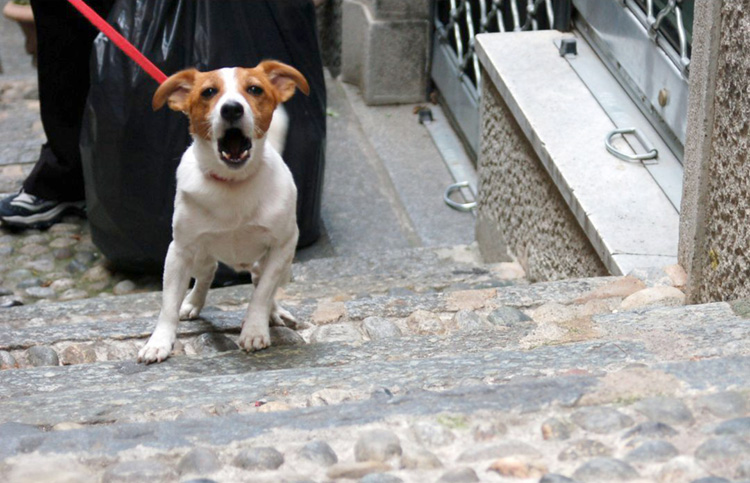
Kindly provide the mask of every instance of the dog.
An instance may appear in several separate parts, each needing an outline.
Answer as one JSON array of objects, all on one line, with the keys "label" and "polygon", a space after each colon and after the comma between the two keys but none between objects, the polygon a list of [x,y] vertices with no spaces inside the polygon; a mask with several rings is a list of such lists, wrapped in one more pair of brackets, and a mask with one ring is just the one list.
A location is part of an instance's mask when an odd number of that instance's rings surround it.
[{"label": "dog", "polygon": [[[173,240],[169,247],[164,267],[162,307],[155,329],[145,346],[138,352],[138,361],[145,363],[161,362],[169,356],[175,341],[178,321],[197,318],[204,304],[218,261],[240,270],[250,270],[254,287],[239,336],[239,346],[246,351],[262,350],[270,345],[269,324],[295,326],[295,318],[276,303],[275,296],[278,287],[289,278],[298,237],[296,218],[297,190],[291,173],[269,139],[280,139],[274,114],[298,89],[309,96],[309,86],[304,76],[295,68],[277,61],[264,61],[253,68],[227,68],[206,72],[189,69],[173,74],[154,93],[152,105],[155,111],[165,106],[188,115],[193,141],[182,157],[177,170],[177,189],[173,219]],[[195,279],[194,286],[185,297],[191,277]]]}]

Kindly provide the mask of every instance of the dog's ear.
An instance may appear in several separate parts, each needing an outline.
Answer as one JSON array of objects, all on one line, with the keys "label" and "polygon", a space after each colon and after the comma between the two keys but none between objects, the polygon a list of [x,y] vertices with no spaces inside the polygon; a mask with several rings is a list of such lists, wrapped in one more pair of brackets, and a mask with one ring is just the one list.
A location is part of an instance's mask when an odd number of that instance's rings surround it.
[{"label": "dog's ear", "polygon": [[310,91],[309,84],[303,75],[296,69],[286,64],[276,61],[262,61],[258,66],[262,69],[268,77],[272,84],[277,90],[280,96],[279,98],[280,102],[285,102],[293,96],[295,92],[295,88],[299,88],[305,95],[309,95]]},{"label": "dog's ear", "polygon": [[152,101],[152,109],[157,110],[164,106],[166,102],[171,109],[178,111],[186,112],[188,107],[186,101],[195,81],[195,77],[198,72],[196,69],[188,69],[179,72],[171,76],[161,84],[154,94]]}]

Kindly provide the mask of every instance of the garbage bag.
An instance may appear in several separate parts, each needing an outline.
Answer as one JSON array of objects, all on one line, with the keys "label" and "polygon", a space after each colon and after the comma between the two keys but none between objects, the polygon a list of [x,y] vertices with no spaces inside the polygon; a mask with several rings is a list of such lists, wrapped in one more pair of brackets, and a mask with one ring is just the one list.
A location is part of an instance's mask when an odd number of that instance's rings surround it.
[{"label": "garbage bag", "polygon": [[[298,188],[297,218],[300,231],[299,247],[313,243],[320,234],[320,207],[324,167],[326,98],[321,58],[318,46],[314,7],[311,0],[117,0],[109,13],[107,20],[168,75],[191,66],[203,71],[232,66],[253,66],[265,59],[274,59],[293,65],[307,78],[311,89],[309,97],[299,92],[285,104],[289,118],[289,128],[283,156],[292,173]],[[186,116],[168,109],[152,112],[150,99],[159,85],[102,34],[94,42],[91,61],[91,85],[85,110],[81,141],[88,215],[94,243],[117,269],[160,273],[171,238],[171,222],[176,181],[175,172],[181,156],[191,141]]]}]

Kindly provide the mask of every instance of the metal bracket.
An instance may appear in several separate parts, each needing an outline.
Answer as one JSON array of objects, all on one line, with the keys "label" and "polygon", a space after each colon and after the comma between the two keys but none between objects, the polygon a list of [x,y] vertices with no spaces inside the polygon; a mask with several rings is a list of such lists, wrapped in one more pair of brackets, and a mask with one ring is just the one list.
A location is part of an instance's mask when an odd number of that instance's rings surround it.
[{"label": "metal bracket", "polygon": [[459,203],[455,201],[453,201],[450,197],[454,192],[459,191],[463,188],[469,188],[469,181],[463,181],[451,185],[447,188],[444,194],[444,202],[450,207],[458,211],[465,212],[470,212],[477,206],[476,202]]},{"label": "metal bracket", "polygon": [[[622,128],[611,131],[605,138],[605,143],[607,151],[622,160],[630,162],[642,162],[645,164],[657,164],[658,151],[653,146],[637,128]],[[647,151],[647,153],[631,155],[618,150],[611,144],[612,138],[618,134],[624,135],[627,134],[633,134]]]}]

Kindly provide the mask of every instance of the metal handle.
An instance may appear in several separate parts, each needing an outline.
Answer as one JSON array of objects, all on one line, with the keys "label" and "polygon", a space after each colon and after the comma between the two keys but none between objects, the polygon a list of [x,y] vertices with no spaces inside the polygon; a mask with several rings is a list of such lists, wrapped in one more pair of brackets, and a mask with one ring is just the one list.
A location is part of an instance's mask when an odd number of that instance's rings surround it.
[{"label": "metal handle", "polygon": [[454,201],[450,198],[451,194],[464,188],[468,188],[470,186],[468,181],[465,181],[449,185],[444,194],[444,202],[449,206],[454,209],[458,211],[465,212],[469,212],[476,207],[477,203],[475,202],[459,203]]},{"label": "metal handle", "polygon": [[[659,163],[656,159],[658,155],[658,151],[643,135],[637,128],[623,128],[611,131],[605,138],[605,144],[608,151],[615,156],[622,160],[630,162],[637,162],[641,161],[645,164],[650,164]],[[647,151],[647,153],[631,155],[620,151],[611,145],[611,138],[617,134],[634,134],[635,136]],[[654,161],[647,162],[652,159]]]}]

